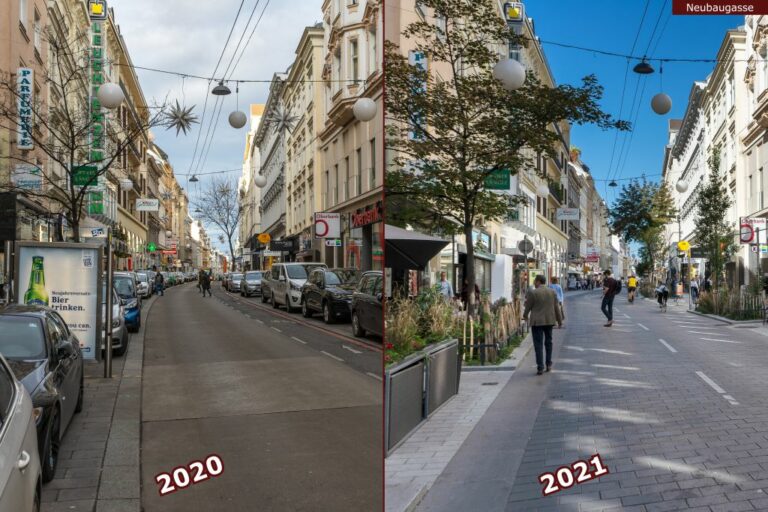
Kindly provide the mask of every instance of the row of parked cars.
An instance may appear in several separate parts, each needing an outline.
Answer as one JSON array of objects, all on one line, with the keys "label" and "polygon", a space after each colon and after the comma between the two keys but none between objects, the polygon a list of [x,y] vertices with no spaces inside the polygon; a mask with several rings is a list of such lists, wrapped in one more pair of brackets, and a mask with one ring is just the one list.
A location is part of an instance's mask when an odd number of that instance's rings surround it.
[{"label": "row of parked cars", "polygon": [[[54,479],[62,439],[75,414],[83,409],[84,395],[84,381],[83,358],[79,341],[60,314],[48,307],[10,304],[0,310],[0,510],[27,512],[40,510],[42,484]],[[125,355],[132,332],[137,332],[141,325],[141,302],[152,294],[153,271],[136,272],[115,272],[110,290],[112,294],[112,349],[115,356]],[[108,286],[105,281],[102,290],[102,316],[106,311]],[[105,350],[104,335],[102,331],[101,348]]]},{"label": "row of parked cars", "polygon": [[222,279],[222,285],[226,290],[243,296],[260,295],[263,303],[271,302],[274,308],[283,307],[289,312],[300,311],[307,319],[319,313],[327,324],[343,321],[351,321],[353,335],[360,337],[370,334],[382,336],[383,330],[383,275],[381,271],[361,271],[350,268],[328,268],[324,263],[276,263],[269,271],[251,271],[225,274]]}]

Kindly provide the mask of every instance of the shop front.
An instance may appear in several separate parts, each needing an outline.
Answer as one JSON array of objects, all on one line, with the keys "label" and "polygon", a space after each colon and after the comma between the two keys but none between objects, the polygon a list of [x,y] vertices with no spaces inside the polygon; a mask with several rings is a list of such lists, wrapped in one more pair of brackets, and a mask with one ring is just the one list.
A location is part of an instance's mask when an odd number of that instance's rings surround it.
[{"label": "shop front", "polygon": [[344,236],[345,244],[344,248],[345,254],[344,260],[347,267],[359,269],[363,271],[372,270],[382,270],[384,261],[383,254],[384,236],[383,227],[383,205],[381,200],[375,203],[351,212]]}]

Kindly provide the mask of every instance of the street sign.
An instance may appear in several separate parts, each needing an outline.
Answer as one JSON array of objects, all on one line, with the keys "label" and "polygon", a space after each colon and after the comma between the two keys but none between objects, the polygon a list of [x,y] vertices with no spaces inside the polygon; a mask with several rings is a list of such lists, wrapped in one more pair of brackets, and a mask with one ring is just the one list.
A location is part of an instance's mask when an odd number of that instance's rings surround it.
[{"label": "street sign", "polygon": [[759,246],[757,245],[751,245],[750,248],[751,252],[756,253],[759,251]]},{"label": "street sign", "polygon": [[266,257],[280,257],[282,253],[278,251],[277,251],[266,250],[262,252],[262,255]]},{"label": "street sign", "polygon": [[326,239],[325,241],[325,245],[329,247],[340,247],[342,246],[341,239]]},{"label": "street sign", "polygon": [[527,254],[533,251],[533,244],[530,240],[526,239],[519,241],[517,246],[521,253]]},{"label": "street sign", "polygon": [[271,236],[267,233],[260,233],[257,238],[260,243],[263,244],[268,244],[271,240]]},{"label": "street sign", "polygon": [[339,238],[340,234],[341,214],[337,213],[331,213],[319,212],[314,215],[315,238],[321,239],[324,238]]},{"label": "street sign", "polygon": [[155,212],[159,211],[159,199],[152,199],[140,198],[136,200],[136,211],[144,211]]},{"label": "street sign", "polygon": [[496,169],[486,176],[484,180],[485,188],[489,190],[504,190],[506,191],[510,189],[511,183],[510,179],[511,175],[510,171],[506,169]]},{"label": "street sign", "polygon": [[690,249],[690,243],[687,241],[683,240],[678,242],[677,246],[678,250],[686,252]]},{"label": "street sign", "polygon": [[575,221],[580,219],[580,212],[579,208],[558,208],[556,214],[556,219],[560,221]]},{"label": "street sign", "polygon": [[742,223],[740,227],[740,243],[745,244],[751,243],[754,238],[754,230],[751,225],[746,223]]},{"label": "street sign", "polygon": [[95,238],[98,237],[106,237],[106,230],[103,228],[95,228],[91,229],[91,236]]}]

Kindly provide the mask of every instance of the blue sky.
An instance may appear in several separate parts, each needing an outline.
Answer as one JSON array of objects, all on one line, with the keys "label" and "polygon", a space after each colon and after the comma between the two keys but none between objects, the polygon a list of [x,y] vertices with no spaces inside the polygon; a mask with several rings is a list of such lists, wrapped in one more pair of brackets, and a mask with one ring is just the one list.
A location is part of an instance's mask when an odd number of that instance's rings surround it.
[{"label": "blue sky", "polygon": [[[638,62],[632,61],[627,79],[622,119],[630,120],[630,105],[635,99],[636,83],[638,98],[645,82],[645,94],[638,108],[631,145],[627,134],[622,160],[627,164],[617,165],[619,153],[624,135],[619,135],[611,167],[611,157],[614,146],[615,132],[606,132],[591,126],[572,128],[571,142],[583,150],[582,159],[590,168],[595,179],[605,179],[609,174],[623,178],[661,173],[664,146],[666,142],[668,121],[684,115],[689,92],[694,81],[704,80],[714,67],[714,63],[665,63],[663,70],[663,89],[672,99],[672,110],[665,116],[656,115],[650,108],[651,97],[661,91],[658,63],[652,63],[657,73],[643,76],[633,73],[632,68]],[[527,15],[534,19],[536,32],[542,41],[551,41],[625,54],[629,54],[636,36],[646,2],[642,0],[576,2],[563,0],[533,1],[526,2]],[[649,7],[633,54],[642,56],[647,48],[655,58],[715,58],[727,30],[744,24],[744,16],[672,16],[670,0],[649,0]],[[577,84],[582,76],[595,74],[605,89],[601,107],[618,118],[627,59],[604,56],[542,43],[557,83]],[[600,194],[606,196],[605,182],[598,182]],[[620,188],[608,191],[608,201],[612,200]],[[652,32],[661,13],[661,17],[649,49]]]}]

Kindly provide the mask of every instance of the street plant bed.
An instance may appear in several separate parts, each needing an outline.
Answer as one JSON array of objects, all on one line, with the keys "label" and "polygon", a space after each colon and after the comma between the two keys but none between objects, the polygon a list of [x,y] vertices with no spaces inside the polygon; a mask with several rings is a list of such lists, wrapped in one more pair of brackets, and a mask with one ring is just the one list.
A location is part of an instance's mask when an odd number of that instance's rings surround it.
[{"label": "street plant bed", "polygon": [[749,321],[762,320],[764,316],[764,300],[761,294],[753,290],[742,291],[736,290],[721,289],[710,292],[702,292],[697,305],[696,311],[701,314],[718,316],[729,320],[738,321]]},{"label": "street plant bed", "polygon": [[[510,358],[513,352],[522,342],[525,339],[523,335],[519,334],[515,334],[510,339],[507,344],[500,349],[493,361],[485,361],[484,365],[499,365]],[[463,363],[466,366],[478,366],[483,365],[479,352],[474,354],[474,357],[465,359]]]}]

